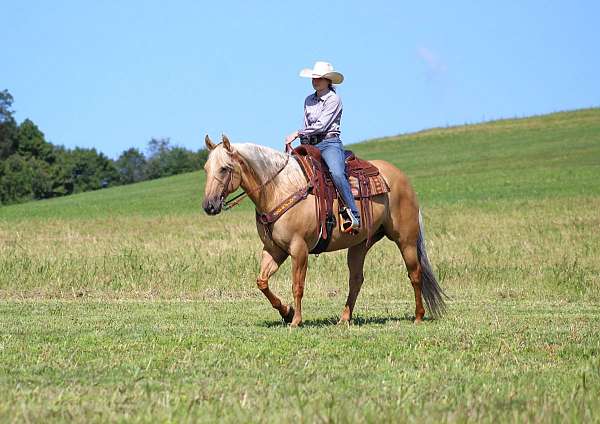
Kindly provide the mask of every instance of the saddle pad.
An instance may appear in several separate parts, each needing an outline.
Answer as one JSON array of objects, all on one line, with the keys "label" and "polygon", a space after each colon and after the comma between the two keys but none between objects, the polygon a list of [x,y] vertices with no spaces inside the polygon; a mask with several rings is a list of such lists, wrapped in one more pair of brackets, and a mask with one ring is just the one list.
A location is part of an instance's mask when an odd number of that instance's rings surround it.
[{"label": "saddle pad", "polygon": [[[384,178],[380,175],[372,176],[368,177],[369,187],[369,191],[370,197],[381,194],[388,193],[390,190]],[[358,178],[351,176],[349,178],[352,193],[355,199],[360,199],[358,185],[359,187]]]}]

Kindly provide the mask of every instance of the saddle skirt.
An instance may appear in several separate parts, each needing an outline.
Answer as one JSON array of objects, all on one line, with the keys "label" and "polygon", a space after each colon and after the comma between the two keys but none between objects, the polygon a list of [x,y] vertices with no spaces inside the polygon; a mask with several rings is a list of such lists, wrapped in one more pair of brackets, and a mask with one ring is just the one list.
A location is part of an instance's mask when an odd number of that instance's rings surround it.
[{"label": "saddle skirt", "polygon": [[[333,225],[335,225],[335,214],[333,210],[333,199],[339,196],[333,183],[326,164],[322,159],[318,148],[311,145],[301,145],[293,150],[292,154],[300,164],[309,184],[309,193],[314,195],[321,237],[316,246],[312,249],[310,253],[320,253],[326,249],[330,239]],[[367,228],[367,244],[371,243],[373,234],[372,223],[372,208],[371,197],[389,192],[389,187],[377,167],[367,161],[358,158],[350,151],[345,151],[346,174],[348,175],[352,193],[355,199],[360,201],[361,217],[361,227]]]},{"label": "saddle skirt", "polygon": [[[350,162],[348,162],[349,158],[346,158],[346,172],[349,178],[352,193],[355,199],[359,199],[363,197],[371,197],[377,195],[386,193],[390,191],[386,181],[381,175],[376,167],[368,162],[354,156],[351,151],[346,151],[346,153],[351,153]],[[369,185],[368,190],[361,190],[359,175],[358,177],[356,172],[352,172],[352,167],[350,172],[348,168],[360,163],[364,163],[368,164],[377,171],[377,174],[373,175],[366,174],[367,180]],[[328,177],[330,179],[329,174]]]}]

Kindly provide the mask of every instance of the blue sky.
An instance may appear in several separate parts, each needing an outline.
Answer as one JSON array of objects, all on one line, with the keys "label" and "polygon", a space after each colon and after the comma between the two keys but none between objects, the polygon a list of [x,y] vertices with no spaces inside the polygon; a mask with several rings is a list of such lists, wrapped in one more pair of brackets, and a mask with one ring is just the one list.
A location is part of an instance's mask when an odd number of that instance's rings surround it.
[{"label": "blue sky", "polygon": [[284,136],[301,126],[303,100],[311,90],[310,80],[298,77],[299,70],[319,60],[329,60],[347,79],[338,89],[343,101],[342,139],[347,143],[434,127],[537,114],[600,105],[600,1],[514,1],[492,2],[458,1],[335,1],[331,2],[243,1],[54,1],[0,0],[0,17],[4,38],[0,76],[0,90],[6,88],[13,94],[17,120],[33,119],[51,142],[68,146],[94,147],[114,158],[130,146],[144,149],[150,137],[170,137],[172,143],[194,149],[201,147],[206,133],[217,139],[223,131],[234,141],[249,141],[282,148]]}]

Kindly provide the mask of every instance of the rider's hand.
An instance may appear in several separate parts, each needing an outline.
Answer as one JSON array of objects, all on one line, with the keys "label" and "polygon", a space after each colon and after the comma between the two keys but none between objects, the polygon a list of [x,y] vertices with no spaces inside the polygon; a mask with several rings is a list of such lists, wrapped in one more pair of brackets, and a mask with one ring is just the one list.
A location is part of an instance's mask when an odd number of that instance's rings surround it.
[{"label": "rider's hand", "polygon": [[298,136],[298,131],[294,131],[296,132],[292,133],[286,137],[285,142],[285,144],[290,145]]}]

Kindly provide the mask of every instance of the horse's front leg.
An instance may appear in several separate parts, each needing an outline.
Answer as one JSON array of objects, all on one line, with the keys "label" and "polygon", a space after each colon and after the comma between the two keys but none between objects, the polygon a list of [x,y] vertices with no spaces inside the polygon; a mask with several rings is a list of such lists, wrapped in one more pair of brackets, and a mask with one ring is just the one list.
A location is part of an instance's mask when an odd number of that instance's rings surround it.
[{"label": "horse's front leg", "polygon": [[294,307],[295,309],[291,325],[293,328],[302,324],[302,312],[301,307],[308,261],[308,249],[305,243],[299,243],[291,248],[292,266],[292,273],[293,285],[292,289],[294,298]]},{"label": "horse's front leg", "polygon": [[257,278],[257,285],[259,289],[267,298],[270,302],[273,308],[277,309],[286,323],[291,323],[294,312],[293,308],[282,303],[279,297],[270,290],[268,283],[269,278],[277,271],[280,265],[284,262],[288,255],[286,252],[278,249],[275,251],[269,251],[263,248],[259,275]]}]

